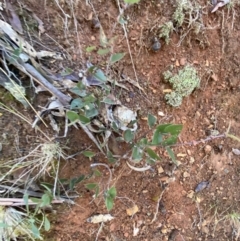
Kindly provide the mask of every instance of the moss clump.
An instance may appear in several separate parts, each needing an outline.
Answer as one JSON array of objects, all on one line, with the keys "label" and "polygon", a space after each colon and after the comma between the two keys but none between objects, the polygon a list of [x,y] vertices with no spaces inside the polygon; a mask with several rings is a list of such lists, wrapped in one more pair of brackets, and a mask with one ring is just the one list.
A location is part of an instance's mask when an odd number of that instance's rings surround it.
[{"label": "moss clump", "polygon": [[174,75],[169,71],[167,71],[163,73],[164,79],[165,81],[170,83],[172,85],[173,91],[170,93],[165,95],[165,98],[168,104],[174,107],[177,107],[181,105],[183,97],[188,96],[192,93],[194,89],[199,87],[200,83],[200,80],[197,74],[197,72],[195,68],[188,65],[187,65],[175,75]]},{"label": "moss clump", "polygon": [[172,21],[167,21],[169,22],[164,23],[161,28],[160,32],[159,37],[165,39],[166,44],[169,44],[170,40],[170,36],[173,31],[174,28],[173,25]]}]

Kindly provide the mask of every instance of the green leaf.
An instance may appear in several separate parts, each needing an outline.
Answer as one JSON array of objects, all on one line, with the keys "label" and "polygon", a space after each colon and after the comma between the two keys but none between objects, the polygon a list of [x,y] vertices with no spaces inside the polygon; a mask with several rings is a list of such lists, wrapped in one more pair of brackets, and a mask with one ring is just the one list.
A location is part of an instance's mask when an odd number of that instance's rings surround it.
[{"label": "green leaf", "polygon": [[70,108],[73,109],[79,109],[83,108],[85,104],[83,102],[81,98],[77,98],[73,100],[72,100]]},{"label": "green leaf", "polygon": [[95,198],[97,198],[99,194],[99,186],[97,186],[95,190]]},{"label": "green leaf", "polygon": [[160,160],[160,158],[151,148],[147,148],[147,152],[148,156],[154,160]]},{"label": "green leaf", "polygon": [[61,73],[61,76],[65,76],[70,74],[74,71],[70,68],[68,68],[64,69]]},{"label": "green leaf", "polygon": [[113,208],[114,202],[112,198],[110,197],[106,197],[105,200],[105,204],[107,208],[108,212],[109,211]]},{"label": "green leaf", "polygon": [[166,149],[168,153],[168,154],[174,163],[174,164],[178,165],[177,161],[175,157],[175,155],[171,148],[170,147],[166,147]]},{"label": "green leaf", "polygon": [[157,118],[154,116],[150,114],[148,114],[148,124],[150,128],[151,128],[156,124]]},{"label": "green leaf", "polygon": [[95,96],[93,95],[95,94],[90,94],[86,96],[83,98],[83,99],[85,103],[86,104],[95,102],[97,100]]},{"label": "green leaf", "polygon": [[142,159],[143,153],[142,149],[137,146],[134,146],[132,150],[132,156],[133,160],[137,161],[141,161]]},{"label": "green leaf", "polygon": [[117,193],[116,188],[115,187],[111,187],[107,192],[107,196],[111,197],[113,199],[116,197]]},{"label": "green leaf", "polygon": [[46,216],[45,214],[44,219],[44,227],[45,231],[49,231],[51,226],[50,223],[50,222]]},{"label": "green leaf", "polygon": [[84,124],[86,124],[90,123],[90,119],[85,116],[81,115],[78,115],[79,120]]},{"label": "green leaf", "polygon": [[102,47],[106,48],[106,47],[108,44],[108,40],[106,36],[102,27],[100,25],[100,43]]},{"label": "green leaf", "polygon": [[145,146],[149,143],[148,142],[147,138],[142,138],[139,142],[139,143],[141,146]]},{"label": "green leaf", "polygon": [[173,135],[171,136],[162,142],[162,145],[165,146],[169,146],[175,144],[177,141],[178,135]]},{"label": "green leaf", "polygon": [[134,137],[134,133],[129,129],[125,130],[127,131],[124,131],[123,136],[125,141],[128,143],[132,141]]},{"label": "green leaf", "polygon": [[32,197],[31,196],[30,200],[35,203],[39,204],[43,201],[41,199]]},{"label": "green leaf", "polygon": [[111,126],[115,132],[119,133],[119,130],[118,126],[114,120],[111,125]]},{"label": "green leaf", "polygon": [[98,169],[94,169],[94,176],[99,177],[103,176],[102,175],[102,174]]},{"label": "green leaf", "polygon": [[42,204],[41,202],[40,207],[42,207],[49,206],[51,203],[51,199],[49,195],[50,194],[44,193],[46,194],[43,194],[42,198],[41,196]]},{"label": "green leaf", "polygon": [[109,163],[113,163],[112,164],[116,162],[116,160],[113,156],[113,155],[109,150],[107,153],[107,156]]},{"label": "green leaf", "polygon": [[71,88],[70,91],[75,94],[81,97],[85,97],[86,95],[86,90],[79,89],[79,87],[73,87],[75,88]]},{"label": "green leaf", "polygon": [[87,118],[91,118],[97,116],[99,114],[98,110],[95,106],[94,104],[90,104],[89,106],[88,104],[89,109],[85,110],[85,115]]},{"label": "green leaf", "polygon": [[112,100],[111,98],[105,97],[101,102],[111,105],[116,104],[116,101]]},{"label": "green leaf", "polygon": [[29,196],[26,192],[23,197],[24,202],[26,206],[27,212],[28,214],[29,212],[29,205],[28,204]]},{"label": "green leaf", "polygon": [[76,112],[72,111],[67,111],[66,116],[67,114],[67,116],[71,123],[72,122],[77,122],[75,121],[79,120],[79,116]]},{"label": "green leaf", "polygon": [[112,64],[120,60],[124,57],[125,53],[115,53],[117,54],[113,54],[110,59],[110,64]]},{"label": "green leaf", "polygon": [[158,130],[158,132],[164,134],[169,133],[164,130],[169,126],[171,126],[171,124],[163,124],[158,126],[157,125],[156,130]]},{"label": "green leaf", "polygon": [[89,52],[87,53],[94,51],[96,48],[96,46],[89,46],[86,48],[86,52]]},{"label": "green leaf", "polygon": [[34,223],[31,223],[31,230],[33,234],[36,238],[41,239],[40,233],[38,228],[37,227]]},{"label": "green leaf", "polygon": [[96,52],[100,55],[105,55],[109,53],[110,51],[110,49],[100,49]]},{"label": "green leaf", "polygon": [[87,157],[91,158],[96,155],[95,154],[95,153],[91,151],[83,151],[83,155]]},{"label": "green leaf", "polygon": [[70,190],[73,190],[76,185],[77,184],[84,180],[85,178],[85,176],[84,175],[80,175],[77,179],[76,177],[71,179],[69,183],[69,186]]},{"label": "green leaf", "polygon": [[139,3],[141,1],[139,0],[124,0],[125,3],[130,4]]},{"label": "green leaf", "polygon": [[156,163],[154,159],[153,161],[153,159],[148,157],[147,159],[146,157],[146,163],[150,165],[154,165]]},{"label": "green leaf", "polygon": [[102,82],[106,82],[107,80],[107,78],[102,70],[98,69],[98,71],[97,69],[95,73],[93,73],[94,77],[98,79],[98,80]]},{"label": "green leaf", "polygon": [[152,144],[155,145],[160,145],[158,144],[162,143],[163,139],[162,135],[158,129],[156,129],[153,136],[152,140]]},{"label": "green leaf", "polygon": [[179,134],[181,131],[183,127],[183,125],[170,125],[168,126],[164,129],[165,133],[169,133],[173,135],[179,135]]},{"label": "green leaf", "polygon": [[92,190],[97,189],[95,188],[99,185],[96,183],[87,183],[89,184],[85,184],[85,186],[88,190]]}]

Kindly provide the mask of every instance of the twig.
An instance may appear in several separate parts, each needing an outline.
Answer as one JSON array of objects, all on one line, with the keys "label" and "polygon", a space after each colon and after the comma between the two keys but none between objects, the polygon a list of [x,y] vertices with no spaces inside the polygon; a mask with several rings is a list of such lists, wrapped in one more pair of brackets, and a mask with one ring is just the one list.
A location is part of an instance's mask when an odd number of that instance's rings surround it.
[{"label": "twig", "polygon": [[101,222],[101,224],[96,236],[95,241],[99,240],[98,239],[98,237],[102,230],[104,222]]},{"label": "twig", "polygon": [[214,140],[215,139],[230,137],[236,140],[239,140],[240,141],[237,137],[233,136],[230,134],[225,133],[223,134],[222,134],[214,136],[210,136],[204,139],[203,139],[196,141],[185,142],[178,144],[171,145],[172,147],[181,146],[193,146],[197,145],[201,143],[203,143]]},{"label": "twig", "polygon": [[105,155],[105,154],[102,149],[95,137],[93,135],[85,125],[81,123],[81,121],[76,122],[78,123],[83,130],[88,136],[95,144],[101,152],[101,153]]},{"label": "twig", "polygon": [[93,163],[95,164],[91,164],[90,167],[101,166],[103,166],[107,168],[109,172],[110,176],[109,174],[108,188],[109,190],[109,186],[112,179],[112,172],[108,165],[103,163]]},{"label": "twig", "polygon": [[[125,25],[123,22],[122,26],[124,31],[124,35],[127,43],[128,49],[128,50],[130,57],[134,72],[135,77],[138,84],[139,84],[138,76],[137,75],[135,66],[132,55],[130,46],[128,37]],[[120,15],[123,14],[123,11],[120,5],[120,4],[119,0],[117,0],[119,11]]]},{"label": "twig", "polygon": [[156,220],[159,209],[160,202],[164,193],[166,189],[164,189],[161,193],[159,197],[157,202],[156,211],[153,218],[151,222],[151,224]]},{"label": "twig", "polygon": [[199,205],[198,201],[196,201],[196,205],[198,210],[199,216],[199,220],[200,218],[198,225],[200,225],[201,227],[202,223],[202,216]]},{"label": "twig", "polygon": [[68,106],[72,98],[71,97],[64,94],[47,81],[33,66],[27,63],[22,63],[23,67],[36,79],[45,87],[55,96],[59,99],[59,100],[64,106]]},{"label": "twig", "polygon": [[[23,198],[0,198],[0,205],[3,206],[21,206],[26,205],[26,203]],[[55,199],[50,203],[55,204],[61,204],[65,202],[65,200],[61,199]],[[31,200],[28,200],[28,205],[36,205],[39,204]]]}]

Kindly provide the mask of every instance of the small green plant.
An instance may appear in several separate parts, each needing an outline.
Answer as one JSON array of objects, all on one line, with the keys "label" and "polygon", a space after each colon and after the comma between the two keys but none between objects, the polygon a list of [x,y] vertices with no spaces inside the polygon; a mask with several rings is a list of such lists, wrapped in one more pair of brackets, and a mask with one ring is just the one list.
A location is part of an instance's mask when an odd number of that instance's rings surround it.
[{"label": "small green plant", "polygon": [[149,114],[148,117],[148,124],[151,129],[155,126],[155,129],[151,140],[149,140],[145,137],[136,142],[133,141],[134,135],[128,131],[128,134],[124,136],[125,141],[131,143],[132,145],[132,152],[131,156],[133,161],[137,163],[138,162],[139,162],[143,159],[145,159],[148,164],[155,164],[156,162],[157,161],[161,159],[159,155],[151,148],[154,146],[159,146],[165,148],[173,162],[177,165],[177,162],[174,154],[170,146],[175,144],[182,129],[182,125],[165,124],[157,125],[156,127],[156,120],[157,120],[155,116]]},{"label": "small green plant", "polygon": [[170,36],[173,31],[174,28],[173,25],[172,21],[167,21],[169,22],[164,23],[161,28],[160,32],[159,37],[164,39],[167,45],[168,43],[169,45],[170,40]]},{"label": "small green plant", "polygon": [[200,85],[200,80],[197,73],[196,69],[194,67],[187,65],[175,75],[172,72],[168,71],[164,72],[163,75],[165,81],[170,83],[173,87],[173,91],[170,93],[165,95],[165,98],[168,104],[174,107],[177,107],[181,105],[183,97],[189,96],[193,91],[194,89],[199,87]]},{"label": "small green plant", "polygon": [[193,2],[189,0],[180,0],[178,1],[177,2],[177,6],[175,11],[173,15],[173,21],[176,22],[177,26],[178,27],[182,27],[185,22],[188,24],[188,27],[191,27],[192,23],[196,22],[194,21],[199,21],[200,15],[201,6],[195,1]]}]

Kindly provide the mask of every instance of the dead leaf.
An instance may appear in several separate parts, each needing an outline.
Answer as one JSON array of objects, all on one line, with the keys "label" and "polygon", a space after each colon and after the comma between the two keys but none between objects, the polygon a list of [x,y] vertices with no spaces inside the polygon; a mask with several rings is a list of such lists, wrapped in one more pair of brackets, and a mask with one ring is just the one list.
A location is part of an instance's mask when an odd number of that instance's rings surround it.
[{"label": "dead leaf", "polygon": [[127,215],[132,216],[138,212],[139,210],[138,206],[136,205],[133,206],[133,207],[126,209]]},{"label": "dead leaf", "polygon": [[101,215],[96,215],[91,217],[87,219],[87,222],[94,223],[98,223],[110,221],[115,218],[111,215],[109,214],[99,214]]},{"label": "dead leaf", "polygon": [[172,89],[165,89],[164,88],[163,93],[171,93],[172,91]]},{"label": "dead leaf", "polygon": [[48,51],[42,50],[36,53],[37,58],[50,57],[51,57],[58,60],[63,60],[63,59],[60,54],[60,53]]},{"label": "dead leaf", "polygon": [[150,167],[152,166],[148,165],[144,167],[140,167],[142,168],[135,167],[131,165],[127,162],[126,162],[129,167],[133,170],[139,172],[143,172],[148,170],[152,168]]},{"label": "dead leaf", "polygon": [[232,151],[234,154],[239,156],[240,154],[240,150],[238,149],[232,148]]},{"label": "dead leaf", "polygon": [[7,2],[6,0],[6,8],[9,20],[10,23],[14,30],[21,34],[23,34],[23,30],[20,19],[19,18],[14,9],[8,0]]},{"label": "dead leaf", "polygon": [[39,34],[41,34],[45,32],[44,25],[43,27],[44,24],[40,18],[38,18],[38,17],[34,12],[32,16],[33,16],[33,17],[38,23]]},{"label": "dead leaf", "polygon": [[30,56],[35,58],[37,55],[37,54],[34,48],[18,34],[13,29],[9,24],[1,20],[0,21],[0,33],[4,33],[9,36],[10,39],[20,48],[26,53],[30,55]]}]

